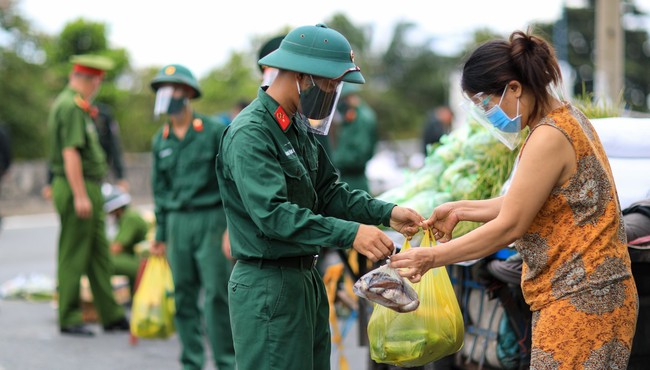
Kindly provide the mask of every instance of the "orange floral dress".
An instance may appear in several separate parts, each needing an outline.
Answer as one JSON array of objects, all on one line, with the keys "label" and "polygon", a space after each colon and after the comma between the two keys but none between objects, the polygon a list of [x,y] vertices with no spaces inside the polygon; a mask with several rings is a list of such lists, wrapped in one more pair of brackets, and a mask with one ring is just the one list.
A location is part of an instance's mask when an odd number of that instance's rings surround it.
[{"label": "orange floral dress", "polygon": [[576,152],[577,171],[567,182],[554,188],[524,236],[514,244],[524,260],[522,275],[522,288],[525,298],[533,313],[532,336],[531,369],[625,369],[629,359],[636,323],[638,307],[638,296],[633,278],[619,202],[611,170],[604,149],[592,125],[583,113],[569,104],[565,104],[542,119],[540,124],[556,128],[566,136]]}]

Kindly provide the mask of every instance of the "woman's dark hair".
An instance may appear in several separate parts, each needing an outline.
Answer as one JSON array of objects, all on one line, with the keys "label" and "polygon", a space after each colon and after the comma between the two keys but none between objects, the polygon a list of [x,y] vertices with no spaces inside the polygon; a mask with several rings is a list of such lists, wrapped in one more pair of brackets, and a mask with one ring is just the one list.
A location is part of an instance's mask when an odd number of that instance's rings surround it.
[{"label": "woman's dark hair", "polygon": [[471,96],[480,92],[491,94],[501,95],[506,85],[513,80],[517,80],[535,96],[535,105],[531,113],[531,117],[537,117],[549,103],[549,97],[547,87],[551,84],[559,84],[561,80],[561,71],[553,49],[550,44],[540,37],[525,33],[521,31],[514,31],[508,40],[493,40],[480,45],[469,57],[463,67],[461,82],[461,89]]}]

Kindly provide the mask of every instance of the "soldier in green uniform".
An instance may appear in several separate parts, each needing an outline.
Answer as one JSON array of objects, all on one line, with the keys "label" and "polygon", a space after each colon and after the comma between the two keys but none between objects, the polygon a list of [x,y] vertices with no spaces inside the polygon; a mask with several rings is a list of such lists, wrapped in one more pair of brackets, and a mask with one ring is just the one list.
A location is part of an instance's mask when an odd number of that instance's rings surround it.
[{"label": "soldier in green uniform", "polygon": [[[151,87],[156,92],[155,115],[165,114],[168,119],[153,139],[153,158],[152,181],[156,218],[156,236],[151,251],[155,254],[166,253],[171,268],[175,286],[176,326],[182,346],[181,361],[184,369],[202,369],[205,359],[203,345],[203,316],[216,367],[220,370],[235,370],[235,362],[227,299],[227,283],[232,266],[221,250],[222,237],[226,229],[226,221],[215,171],[215,162],[222,134],[226,126],[193,111],[189,100],[200,97],[201,93],[196,79],[186,67],[179,65],[168,65],[161,69],[151,82]],[[204,303],[203,310],[198,306],[201,299]]]},{"label": "soldier in green uniform", "polygon": [[108,184],[104,184],[102,190],[105,198],[104,211],[115,220],[117,227],[117,231],[115,236],[110,244],[110,250],[114,267],[114,275],[123,275],[128,278],[132,297],[134,292],[134,286],[140,264],[140,257],[136,254],[135,247],[137,244],[145,240],[150,227],[139,212],[129,206],[131,201],[130,195],[122,190],[119,186],[115,186]]},{"label": "soldier in green uniform", "polygon": [[269,88],[261,87],[256,99],[236,117],[224,134],[217,162],[217,174],[228,221],[232,255],[237,260],[229,282],[229,303],[238,370],[330,370],[330,344],[329,309],[324,283],[314,265],[321,247],[346,249],[351,247],[374,261],[386,258],[394,249],[393,243],[376,225],[390,226],[407,235],[414,234],[423,218],[412,210],[374,199],[364,192],[352,192],[346,184],[338,181],[336,170],[315,138],[314,132],[326,133],[342,82],[363,83],[364,79],[355,64],[350,44],[341,34],[323,25],[299,27],[288,33],[277,50],[262,58],[258,63],[280,69]]},{"label": "soldier in green uniform", "polygon": [[58,246],[58,306],[60,331],[64,334],[87,336],[95,335],[82,322],[80,294],[80,277],[85,274],[89,280],[94,302],[105,331],[129,330],[129,324],[124,315],[123,309],[115,301],[110,280],[113,270],[110,258],[105,229],[105,214],[103,210],[103,197],[101,191],[101,181],[105,176],[107,165],[103,151],[98,140],[94,123],[89,113],[92,99],[96,94],[102,82],[104,71],[112,67],[112,60],[103,57],[90,55],[80,55],[72,58],[73,67],[67,87],[59,94],[49,113],[48,126],[50,141],[50,166],[53,174],[52,195],[55,207],[60,218],[61,227]]},{"label": "soldier in green uniform", "polygon": [[367,162],[371,160],[374,154],[377,141],[377,122],[374,110],[363,101],[358,93],[359,89],[358,85],[346,83],[343,87],[337,109],[340,116],[339,124],[335,126],[334,149],[331,156],[333,165],[340,171],[341,181],[346,182],[351,188],[370,192],[365,171]]}]

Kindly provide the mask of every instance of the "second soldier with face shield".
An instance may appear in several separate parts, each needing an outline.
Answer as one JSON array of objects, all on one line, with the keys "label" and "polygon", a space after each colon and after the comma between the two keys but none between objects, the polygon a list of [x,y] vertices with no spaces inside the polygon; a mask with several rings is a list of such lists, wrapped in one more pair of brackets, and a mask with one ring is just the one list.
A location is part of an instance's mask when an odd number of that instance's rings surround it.
[{"label": "second soldier with face shield", "polygon": [[162,68],[152,81],[151,86],[156,93],[154,115],[164,117],[165,123],[153,138],[153,158],[152,181],[156,219],[156,235],[151,250],[153,254],[166,255],[169,261],[174,281],[176,311],[175,322],[182,348],[180,359],[183,369],[202,369],[205,362],[203,331],[207,334],[216,367],[220,370],[235,370],[235,363],[227,300],[227,282],[231,269],[231,264],[221,251],[222,237],[226,230],[226,223],[219,186],[215,172],[215,162],[222,134],[226,126],[194,111],[190,102],[202,95],[196,80],[190,71],[182,65],[172,64]]}]

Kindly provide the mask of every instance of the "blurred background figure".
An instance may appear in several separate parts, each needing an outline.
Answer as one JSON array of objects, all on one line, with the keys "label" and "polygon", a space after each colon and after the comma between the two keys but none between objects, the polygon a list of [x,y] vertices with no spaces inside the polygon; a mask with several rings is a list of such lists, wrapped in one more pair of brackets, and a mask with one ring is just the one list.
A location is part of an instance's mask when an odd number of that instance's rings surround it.
[{"label": "blurred background figure", "polygon": [[[152,185],[156,217],[156,235],[149,251],[154,255],[165,255],[169,262],[175,286],[174,296],[176,308],[175,323],[182,347],[180,361],[183,369],[203,369],[206,359],[211,359],[218,370],[235,370],[235,360],[228,304],[228,281],[232,268],[231,263],[222,252],[222,242],[227,226],[215,165],[222,135],[227,126],[193,110],[192,101],[202,96],[198,81],[187,67],[177,64],[171,64],[162,68],[149,84],[156,95],[154,116],[164,116],[164,123],[152,139]],[[206,333],[212,354],[211,358],[205,355],[203,333]]]},{"label": "blurred background figure", "polygon": [[97,112],[93,119],[96,126],[99,140],[102,147],[105,153],[107,163],[112,171],[110,180],[119,186],[125,192],[129,192],[129,185],[126,177],[123,154],[120,136],[119,124],[115,118],[112,107],[104,103],[96,102]]},{"label": "blurred background figure", "polygon": [[97,55],[79,55],[71,58],[72,66],[68,84],[54,101],[47,120],[50,143],[49,166],[53,174],[52,189],[52,198],[60,220],[60,232],[58,246],[58,304],[60,332],[64,334],[89,337],[95,334],[82,323],[80,280],[86,274],[90,283],[94,303],[105,331],[129,331],[129,323],[121,306],[116,302],[110,282],[112,271],[105,226],[105,214],[102,208],[104,201],[101,191],[101,184],[106,175],[107,166],[106,159],[100,144],[93,118],[94,107],[92,102],[99,90],[106,70],[112,69],[114,64],[111,59]]},{"label": "blurred background figure", "polygon": [[439,106],[428,114],[424,125],[422,134],[423,144],[423,152],[425,156],[428,154],[428,148],[433,144],[438,143],[441,137],[451,131],[454,115],[451,109],[447,106]]},{"label": "blurred background figure", "polygon": [[123,275],[128,278],[132,298],[134,291],[134,285],[140,263],[140,257],[136,251],[136,245],[145,239],[149,230],[149,226],[143,217],[134,208],[130,207],[131,197],[128,193],[123,191],[120,187],[105,183],[102,187],[102,191],[105,200],[104,205],[104,210],[109,217],[113,218],[116,226],[116,232],[110,244],[110,250],[114,268],[113,275]]},{"label": "blurred background figure", "polygon": [[[264,44],[262,46],[259,51],[257,60],[259,60],[277,49],[280,45],[285,36],[286,35],[280,35],[270,39]],[[261,86],[269,86],[278,74],[278,69],[273,67],[258,64],[260,71],[262,74],[262,81]]]},{"label": "blurred background figure", "polygon": [[367,163],[374,155],[377,142],[377,122],[374,110],[362,100],[359,94],[360,86],[349,83],[344,83],[337,107],[338,119],[331,135],[332,141],[331,159],[340,174],[340,180],[349,184],[351,189],[357,189],[369,192],[368,180],[365,173]]},{"label": "blurred background figure", "polygon": [[238,101],[232,106],[230,110],[216,115],[216,119],[226,125],[229,125],[239,112],[245,108],[249,103],[249,101],[243,99]]},{"label": "blurred background figure", "polygon": [[[111,173],[109,173],[107,179],[111,182],[113,182],[125,192],[129,192],[129,184],[126,177],[121,141],[119,131],[119,125],[114,116],[113,109],[107,104],[98,102],[94,102],[89,109],[89,113],[96,127],[97,135]],[[40,192],[45,200],[51,200],[51,184],[53,176],[51,168],[48,168],[47,183]]]}]

